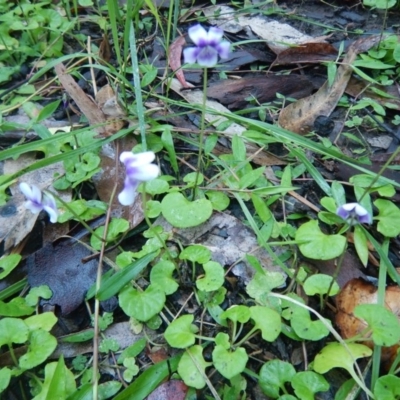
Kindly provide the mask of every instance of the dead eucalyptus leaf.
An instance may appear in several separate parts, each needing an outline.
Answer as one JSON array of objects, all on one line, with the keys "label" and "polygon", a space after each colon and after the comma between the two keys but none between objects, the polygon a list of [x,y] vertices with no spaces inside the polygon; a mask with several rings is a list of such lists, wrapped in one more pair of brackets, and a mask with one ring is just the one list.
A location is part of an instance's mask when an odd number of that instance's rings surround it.
[{"label": "dead eucalyptus leaf", "polygon": [[62,63],[55,65],[55,70],[60,81],[65,90],[68,94],[75,102],[81,111],[86,117],[91,125],[100,125],[93,128],[103,137],[110,136],[120,130],[124,126],[124,122],[119,119],[114,119],[114,116],[108,117],[99,107],[79,86],[75,81],[71,75],[67,73],[66,67]]},{"label": "dead eucalyptus leaf", "polygon": [[170,45],[169,50],[168,62],[170,67],[175,74],[176,77],[184,88],[193,87],[193,85],[187,83],[182,68],[181,61],[182,49],[186,42],[184,36],[180,36]]},{"label": "dead eucalyptus leaf", "polygon": [[313,130],[314,122],[318,116],[329,116],[334,109],[345,90],[348,82],[353,72],[352,65],[358,54],[368,50],[380,41],[381,36],[375,35],[355,41],[349,48],[347,53],[338,69],[332,85],[329,86],[328,81],[314,94],[291,104],[281,111],[279,118],[279,122],[280,126],[286,129],[299,134],[305,135]]},{"label": "dead eucalyptus leaf", "polygon": [[[60,81],[65,90],[68,94],[75,102],[79,108],[81,112],[85,115],[91,125],[106,124],[106,117],[103,113],[91,98],[89,98],[86,94],[75,81],[71,75],[67,73],[66,67],[62,63],[55,65],[55,70]],[[99,126],[94,129],[100,134],[107,134],[107,130],[105,126]]]}]

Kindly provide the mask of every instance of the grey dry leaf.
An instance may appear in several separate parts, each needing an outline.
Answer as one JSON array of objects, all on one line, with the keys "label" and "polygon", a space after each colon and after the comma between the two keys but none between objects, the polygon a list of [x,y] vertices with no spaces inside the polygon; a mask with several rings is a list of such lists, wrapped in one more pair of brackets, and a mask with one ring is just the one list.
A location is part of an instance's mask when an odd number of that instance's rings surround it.
[{"label": "grey dry leaf", "polygon": [[[162,226],[165,232],[170,234],[170,241],[175,237],[182,245],[187,245],[196,243],[206,247],[211,251],[211,259],[219,263],[223,266],[230,266],[236,264],[231,271],[243,280],[246,285],[249,282],[255,273],[254,269],[245,259],[246,254],[251,254],[257,258],[262,266],[267,271],[277,272],[286,276],[280,267],[276,265],[274,260],[265,249],[260,247],[253,231],[247,227],[238,219],[226,213],[214,213],[209,220],[197,227],[184,229],[178,229],[171,226],[163,217],[159,217],[154,223],[154,226]],[[274,249],[278,255],[279,250]]]},{"label": "grey dry leaf", "polygon": [[379,42],[382,36],[376,35],[356,40],[349,48],[346,55],[338,69],[332,85],[329,86],[328,81],[314,94],[289,105],[281,111],[279,118],[279,123],[281,127],[296,133],[304,135],[307,134],[313,130],[314,122],[318,116],[329,116],[333,111],[344,92],[348,82],[353,72],[352,65],[358,54],[367,51],[372,47]]},{"label": "grey dry leaf", "polygon": [[309,42],[321,42],[325,38],[314,38],[301,32],[287,24],[268,19],[264,16],[253,16],[249,17],[241,15],[239,17],[236,10],[228,6],[218,5],[213,7],[205,8],[204,13],[208,18],[208,23],[218,26],[226,32],[236,33],[242,30],[250,28],[253,33],[264,39],[273,52],[278,54],[283,50],[293,45]]}]

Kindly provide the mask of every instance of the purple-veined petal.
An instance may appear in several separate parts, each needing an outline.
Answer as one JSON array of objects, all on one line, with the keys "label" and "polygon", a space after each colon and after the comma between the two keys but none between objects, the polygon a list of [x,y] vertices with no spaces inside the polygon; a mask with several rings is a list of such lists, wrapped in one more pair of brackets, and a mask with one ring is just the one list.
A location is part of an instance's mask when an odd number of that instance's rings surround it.
[{"label": "purple-veined petal", "polygon": [[40,190],[36,185],[32,185],[30,186],[26,183],[25,182],[21,182],[19,186],[21,191],[29,201],[39,204],[41,203],[42,195]]},{"label": "purple-veined petal", "polygon": [[219,56],[223,59],[225,59],[229,57],[230,53],[230,44],[228,41],[224,41],[220,43],[216,46],[216,50],[217,49]]},{"label": "purple-veined petal", "polygon": [[118,194],[118,199],[121,204],[125,206],[127,206],[133,204],[135,199],[136,193],[136,189],[139,183],[130,180],[127,176],[124,183],[124,188],[122,192]]},{"label": "purple-veined petal", "polygon": [[208,46],[204,48],[199,52],[197,60],[199,65],[210,68],[215,66],[217,64],[218,60],[218,53],[216,49],[210,46]]},{"label": "purple-veined petal", "polygon": [[208,36],[207,31],[199,24],[198,24],[194,26],[190,28],[189,27],[188,33],[190,38],[193,42],[195,45],[200,46],[204,45],[203,46],[207,44]]},{"label": "purple-veined petal", "polygon": [[120,153],[120,161],[125,164],[130,162],[134,162],[135,160],[135,155],[131,152],[127,151]]},{"label": "purple-veined petal", "polygon": [[200,51],[201,50],[197,47],[191,47],[183,49],[184,63],[191,64],[192,64],[196,63],[198,55]]},{"label": "purple-veined petal", "polygon": [[24,203],[26,208],[30,210],[33,214],[37,214],[43,210],[43,207],[41,203],[37,204],[38,203],[33,202],[30,200],[29,200]]},{"label": "purple-veined petal", "polygon": [[127,169],[127,177],[132,181],[142,181],[140,182],[152,180],[158,176],[160,171],[158,166],[155,164],[148,164],[143,166],[130,168],[129,166]]},{"label": "purple-veined petal", "polygon": [[214,46],[218,45],[221,40],[223,36],[223,30],[217,27],[211,27],[208,32],[207,37],[207,44],[210,45]]}]

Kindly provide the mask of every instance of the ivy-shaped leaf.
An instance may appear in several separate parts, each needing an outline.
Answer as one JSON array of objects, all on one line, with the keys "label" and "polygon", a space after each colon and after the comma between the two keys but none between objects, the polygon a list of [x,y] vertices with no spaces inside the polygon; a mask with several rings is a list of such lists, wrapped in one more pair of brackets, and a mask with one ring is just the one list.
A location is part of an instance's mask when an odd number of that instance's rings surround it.
[{"label": "ivy-shaped leaf", "polygon": [[312,259],[327,260],[335,258],[339,256],[343,253],[346,243],[346,238],[341,235],[325,235],[320,229],[317,220],[312,220],[301,225],[297,230],[295,238],[298,243],[299,241],[299,249],[304,256]]},{"label": "ivy-shaped leaf", "polygon": [[202,389],[206,385],[205,376],[205,369],[209,366],[213,364],[205,361],[203,355],[203,347],[199,345],[195,345],[187,349],[183,354],[179,362],[177,370],[181,378],[182,378],[186,385],[193,387],[197,389]]},{"label": "ivy-shaped leaf", "polygon": [[[313,321],[310,317],[309,311],[300,307],[301,306],[297,306],[292,309],[293,313],[291,319],[291,325],[297,335],[302,338],[308,340],[312,340],[316,341],[321,339],[329,334],[329,330],[326,326],[321,320],[317,320]],[[327,319],[324,320],[330,325],[332,323]]]},{"label": "ivy-shaped leaf", "polygon": [[224,311],[224,312],[221,316],[222,318],[227,319],[227,318],[235,322],[245,323],[249,320],[251,315],[250,312],[249,308],[243,305],[235,305]]},{"label": "ivy-shaped leaf", "polygon": [[354,362],[359,358],[371,356],[372,350],[365,345],[354,343],[347,343],[347,349],[340,343],[335,343],[329,344],[320,351],[315,358],[314,361],[313,367],[316,372],[323,374],[334,368],[343,368],[347,370],[353,378],[357,378],[354,369]]},{"label": "ivy-shaped leaf", "polygon": [[227,350],[222,346],[216,345],[213,351],[212,355],[214,366],[219,372],[223,376],[228,379],[231,379],[237,375],[244,371],[248,360],[248,356],[246,350],[241,347],[237,348],[233,351]]},{"label": "ivy-shaped leaf", "polygon": [[392,375],[386,375],[380,377],[376,382],[374,389],[374,394],[376,399],[383,400],[394,400],[400,398],[400,378],[396,376]]},{"label": "ivy-shaped leaf", "polygon": [[150,274],[150,279],[151,283],[156,284],[164,291],[167,296],[173,293],[177,290],[179,286],[177,282],[172,277],[172,275],[175,270],[175,265],[170,261],[160,261],[152,267]]},{"label": "ivy-shaped leaf", "polygon": [[217,290],[223,285],[224,281],[224,268],[217,262],[213,261],[207,261],[203,266],[205,273],[205,277],[196,280],[196,285],[198,289],[207,292],[209,292]]},{"label": "ivy-shaped leaf", "polygon": [[189,347],[193,345],[195,341],[195,332],[197,332],[196,326],[192,325],[194,319],[194,315],[183,315],[174,321],[169,325],[165,331],[164,336],[169,345],[176,348],[185,348]]},{"label": "ivy-shaped leaf", "polygon": [[29,317],[24,320],[24,322],[28,327],[30,331],[33,331],[37,329],[42,329],[46,331],[50,331],[57,322],[58,320],[56,316],[55,316],[53,312],[44,312],[46,313],[39,314]]},{"label": "ivy-shaped leaf", "polygon": [[0,347],[6,344],[10,345],[13,343],[18,343],[20,344],[25,342],[28,340],[29,330],[28,326],[22,320],[14,318],[4,318],[0,320]]},{"label": "ivy-shaped leaf", "polygon": [[377,229],[380,233],[387,237],[397,237],[400,233],[400,211],[399,207],[389,200],[379,199],[373,202],[378,209],[380,213],[374,218],[378,220]]},{"label": "ivy-shaped leaf", "polygon": [[250,308],[251,318],[254,322],[255,327],[261,330],[261,335],[263,339],[267,341],[272,342],[278,337],[281,331],[281,319],[280,314],[276,311],[270,308],[263,306],[254,306]]},{"label": "ivy-shaped leaf", "polygon": [[124,289],[119,295],[119,302],[122,309],[128,316],[133,317],[140,321],[147,321],[160,312],[164,306],[166,299],[164,291],[157,285],[151,284],[144,291],[140,291],[131,287]]},{"label": "ivy-shaped leaf", "polygon": [[205,247],[201,245],[192,245],[187,247],[180,253],[179,258],[182,260],[187,260],[198,263],[203,264],[209,261],[211,257],[211,251]]},{"label": "ivy-shaped leaf", "polygon": [[290,363],[276,359],[266,362],[261,368],[259,375],[259,384],[264,394],[272,398],[278,398],[281,390],[282,390],[286,393],[286,389],[283,389],[286,382],[290,382],[293,378],[295,376],[296,372],[294,368]]},{"label": "ivy-shaped leaf", "polygon": [[19,366],[23,369],[30,369],[40,364],[46,360],[54,351],[57,346],[57,339],[48,332],[42,329],[38,329],[31,332],[29,336],[29,342],[30,342],[27,353],[20,357],[19,362]]},{"label": "ivy-shaped leaf", "polygon": [[187,228],[197,226],[205,222],[211,217],[213,209],[212,204],[209,200],[203,198],[192,201],[187,200],[181,193],[168,193],[163,199],[161,203],[162,213],[165,219],[173,226],[179,228]]},{"label": "ivy-shaped leaf", "polygon": [[330,386],[324,377],[312,371],[303,371],[296,374],[293,378],[291,384],[296,394],[300,399],[305,400],[314,400],[316,392],[324,392],[328,390]]},{"label": "ivy-shaped leaf", "polygon": [[372,332],[372,338],[375,344],[382,346],[391,346],[397,343],[400,339],[400,324],[397,316],[383,306],[376,304],[361,304],[354,308],[354,315],[359,318],[367,322]]},{"label": "ivy-shaped leaf", "polygon": [[[313,296],[317,294],[322,295],[326,295],[331,285],[333,279],[332,276],[327,275],[323,274],[316,274],[309,277],[305,282],[303,287],[305,292],[309,296]],[[336,295],[340,289],[337,283],[335,281],[331,288],[329,296],[333,296]]]}]

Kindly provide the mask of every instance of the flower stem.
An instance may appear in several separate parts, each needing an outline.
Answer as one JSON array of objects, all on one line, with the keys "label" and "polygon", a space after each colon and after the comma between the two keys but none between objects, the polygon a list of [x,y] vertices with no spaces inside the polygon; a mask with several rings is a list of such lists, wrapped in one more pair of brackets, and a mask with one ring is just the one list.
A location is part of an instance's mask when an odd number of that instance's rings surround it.
[{"label": "flower stem", "polygon": [[197,190],[199,177],[201,168],[202,160],[203,148],[203,144],[205,128],[206,100],[207,102],[207,68],[204,68],[203,73],[203,98],[202,109],[200,129],[199,142],[199,146],[198,161],[196,174],[193,191],[193,200],[197,195]]}]

